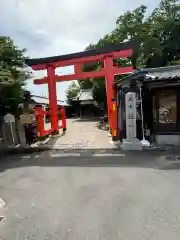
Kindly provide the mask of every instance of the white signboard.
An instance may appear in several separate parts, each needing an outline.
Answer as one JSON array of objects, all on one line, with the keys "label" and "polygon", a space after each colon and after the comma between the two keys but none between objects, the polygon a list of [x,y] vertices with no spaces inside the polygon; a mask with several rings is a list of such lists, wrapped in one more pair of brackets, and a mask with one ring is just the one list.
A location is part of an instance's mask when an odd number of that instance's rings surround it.
[{"label": "white signboard", "polygon": [[136,93],[132,92],[130,92],[125,95],[125,103],[126,119],[126,138],[129,140],[133,139],[131,138],[136,138]]}]

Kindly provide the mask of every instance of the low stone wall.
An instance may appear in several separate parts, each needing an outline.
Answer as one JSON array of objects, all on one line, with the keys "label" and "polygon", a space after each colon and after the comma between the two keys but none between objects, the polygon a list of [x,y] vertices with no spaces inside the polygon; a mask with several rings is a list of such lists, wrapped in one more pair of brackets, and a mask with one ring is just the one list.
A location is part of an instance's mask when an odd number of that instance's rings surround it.
[{"label": "low stone wall", "polygon": [[19,120],[15,120],[17,121],[14,123],[9,123],[1,122],[0,127],[0,151],[4,151],[6,149],[14,147],[20,144],[23,145],[27,144],[26,143],[24,128],[23,127]]},{"label": "low stone wall", "polygon": [[157,143],[157,144],[162,145],[172,145],[176,146],[180,145],[180,135],[175,135],[176,134],[172,135],[157,135],[156,134],[155,139]]}]

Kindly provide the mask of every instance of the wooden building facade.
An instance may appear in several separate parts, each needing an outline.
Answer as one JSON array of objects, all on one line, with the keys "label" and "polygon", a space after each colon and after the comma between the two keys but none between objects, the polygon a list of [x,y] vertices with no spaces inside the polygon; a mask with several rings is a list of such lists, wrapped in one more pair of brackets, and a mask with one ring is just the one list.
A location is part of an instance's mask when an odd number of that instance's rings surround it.
[{"label": "wooden building facade", "polygon": [[145,129],[149,131],[151,137],[151,141],[155,141],[159,144],[163,144],[178,145],[180,144],[180,64],[175,66],[171,66],[158,68],[148,68],[137,70],[135,70],[133,74],[123,79],[118,85],[118,97],[117,97],[119,106],[118,119],[118,123],[119,133],[122,138],[126,137],[125,128],[125,106],[124,99],[126,93],[131,91],[136,92],[137,100],[137,136],[142,139],[141,119],[140,106],[140,101],[139,96],[140,84],[142,87],[142,99],[143,107],[144,125]]},{"label": "wooden building facade", "polygon": [[80,92],[76,98],[72,100],[72,107],[74,110],[75,116],[78,117],[82,118],[91,117],[99,116],[100,114],[100,108],[96,102],[93,98],[92,91],[92,89],[84,89],[80,91]]}]

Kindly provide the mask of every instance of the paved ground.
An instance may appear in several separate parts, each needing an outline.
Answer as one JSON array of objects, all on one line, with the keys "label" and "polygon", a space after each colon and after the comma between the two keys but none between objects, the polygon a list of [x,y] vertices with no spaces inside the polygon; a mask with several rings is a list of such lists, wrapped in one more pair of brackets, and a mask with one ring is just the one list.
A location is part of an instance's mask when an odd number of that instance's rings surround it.
[{"label": "paved ground", "polygon": [[75,119],[68,119],[67,126],[67,134],[61,138],[55,143],[54,148],[59,149],[81,148],[84,149],[96,149],[109,148],[111,149],[115,147],[114,144],[110,143],[111,138],[108,137],[108,132],[106,131],[101,130],[97,128],[97,121],[95,120],[91,120],[91,121],[84,119],[85,120]]},{"label": "paved ground", "polygon": [[[96,147],[95,139],[99,138],[106,143],[100,135],[105,133],[96,133],[89,141],[89,145],[79,147],[74,143],[79,142],[75,136],[77,131],[81,130],[82,143],[84,142],[88,130],[93,130],[93,122],[89,125],[87,123],[71,124],[71,132],[73,141],[73,148],[61,149],[48,151],[38,154],[10,156],[3,160],[0,165],[0,195],[7,204],[0,209],[0,215],[5,217],[0,224],[0,240],[33,240],[37,239],[50,240],[82,240],[115,240],[119,239],[132,240],[153,240],[180,240],[180,163],[179,159],[174,159],[174,162],[169,161],[163,153],[156,153],[152,152],[123,154],[118,150],[114,150],[102,146]],[[81,149],[82,155],[77,155]]]}]

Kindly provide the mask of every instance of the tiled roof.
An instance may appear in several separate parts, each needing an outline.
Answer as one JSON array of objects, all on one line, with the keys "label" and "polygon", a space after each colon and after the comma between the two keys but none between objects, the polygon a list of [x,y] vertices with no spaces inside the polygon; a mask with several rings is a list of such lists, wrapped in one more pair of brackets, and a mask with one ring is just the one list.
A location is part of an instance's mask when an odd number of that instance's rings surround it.
[{"label": "tiled roof", "polygon": [[180,65],[177,65],[173,66],[164,67],[156,68],[145,68],[141,70],[146,73],[146,80],[154,80],[173,79],[180,78]]},{"label": "tiled roof", "polygon": [[[32,95],[31,97],[36,103],[43,104],[49,104],[49,98],[35,95]],[[57,100],[57,104],[63,106],[68,106],[68,105],[65,101],[59,100]]]},{"label": "tiled roof", "polygon": [[180,65],[174,65],[176,66],[172,66],[153,68],[147,68],[135,69],[132,73],[131,75],[125,77],[117,82],[117,87],[126,86],[130,84],[132,84],[133,81],[141,81],[147,83],[155,81],[167,81],[168,79],[168,82],[172,80],[173,81],[180,80]]}]

